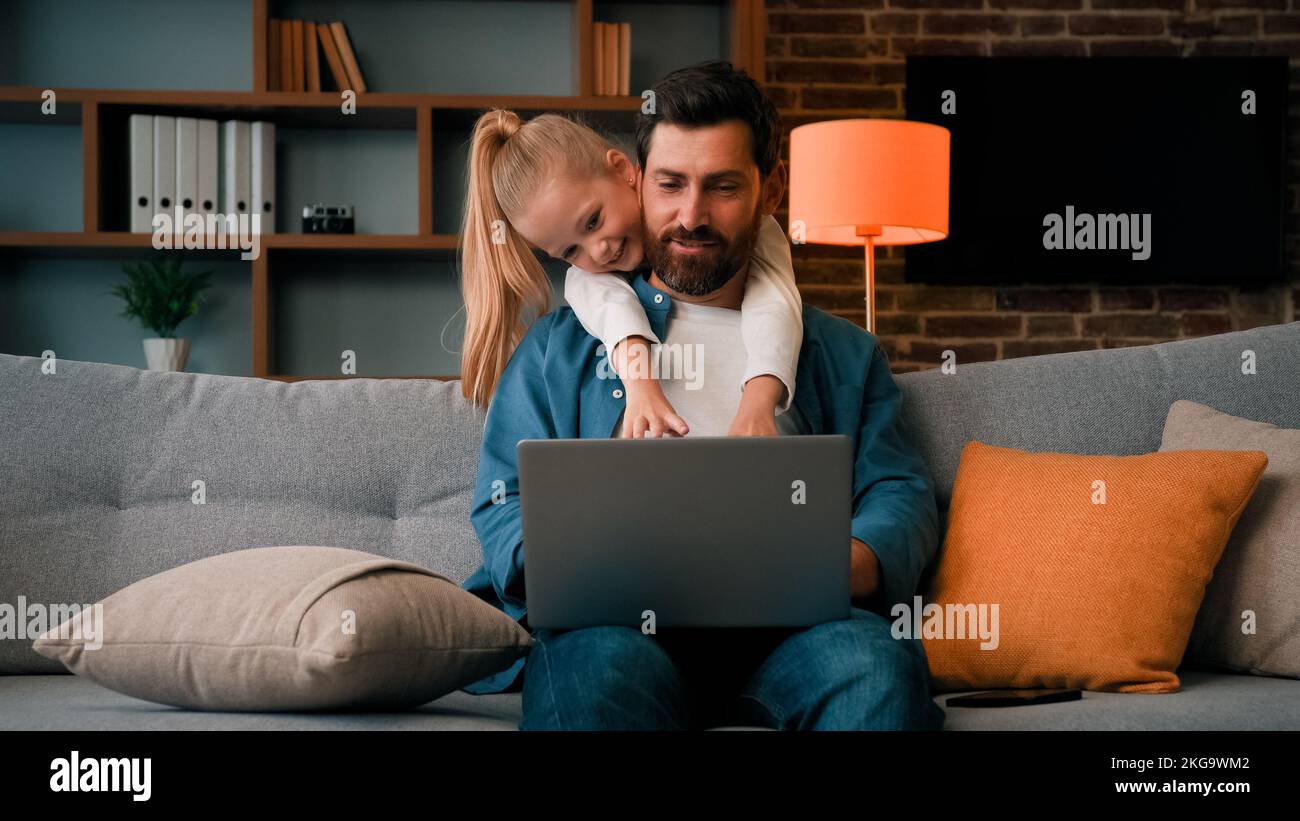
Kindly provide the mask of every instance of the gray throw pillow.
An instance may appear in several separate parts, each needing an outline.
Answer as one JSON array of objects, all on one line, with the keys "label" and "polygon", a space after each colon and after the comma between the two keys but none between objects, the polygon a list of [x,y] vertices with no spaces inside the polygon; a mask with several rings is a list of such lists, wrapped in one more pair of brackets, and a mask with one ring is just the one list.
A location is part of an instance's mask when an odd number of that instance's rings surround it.
[{"label": "gray throw pillow", "polygon": [[258,711],[342,709],[400,709],[421,705],[510,666],[531,646],[531,636],[516,621],[442,576],[417,565],[343,548],[312,546],[278,546],[242,550],[197,560],[133,583],[39,637],[32,648],[109,689],[149,701],[201,710]]},{"label": "gray throw pillow", "polygon": [[1184,661],[1257,674],[1300,677],[1300,431],[1228,415],[1210,407],[1186,400],[1177,400],[1168,411],[1160,451],[1202,449],[1257,450],[1266,452],[1269,461],[1255,492],[1232,533],[1200,606]]}]

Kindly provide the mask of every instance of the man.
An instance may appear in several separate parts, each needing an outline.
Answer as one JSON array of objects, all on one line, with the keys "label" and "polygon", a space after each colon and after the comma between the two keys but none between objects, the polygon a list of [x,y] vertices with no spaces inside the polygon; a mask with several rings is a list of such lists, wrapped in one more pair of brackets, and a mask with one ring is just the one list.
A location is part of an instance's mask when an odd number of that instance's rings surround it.
[{"label": "man", "polygon": [[[874,337],[850,322],[804,305],[804,333],[793,405],[781,429],[794,434],[848,434],[854,445],[851,536],[851,618],[801,629],[663,629],[653,636],[627,626],[535,631],[532,651],[508,670],[464,688],[471,693],[502,692],[523,686],[523,729],[677,729],[740,723],[791,729],[938,729],[944,714],[930,699],[927,662],[919,639],[893,639],[887,615],[895,602],[910,603],[919,576],[937,550],[938,529],[933,487],[918,452],[900,436],[901,397]],[[714,60],[674,72],[655,85],[655,113],[639,115],[637,133],[643,236],[650,271],[631,276],[656,336],[667,345],[699,345],[715,367],[701,388],[671,393],[676,410],[690,423],[693,413],[734,412],[744,358],[738,320],[751,251],[762,216],[774,212],[784,195],[785,170],[778,156],[781,129],[777,110],[745,73]],[[471,517],[484,549],[484,564],[463,586],[527,626],[516,445],[522,439],[611,437],[625,404],[620,380],[601,367],[600,342],[587,334],[570,308],[562,307],[538,319],[512,356],[489,407]],[[654,504],[653,487],[641,503]],[[719,368],[735,371],[719,379]]]}]

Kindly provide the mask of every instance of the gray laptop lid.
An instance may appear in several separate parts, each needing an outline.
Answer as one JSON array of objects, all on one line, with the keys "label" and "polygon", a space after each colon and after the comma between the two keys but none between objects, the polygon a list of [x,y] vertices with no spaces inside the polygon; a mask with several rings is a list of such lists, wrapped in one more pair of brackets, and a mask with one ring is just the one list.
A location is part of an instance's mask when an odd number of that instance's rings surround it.
[{"label": "gray laptop lid", "polygon": [[769,437],[683,437],[652,439],[584,439],[522,440],[518,445],[528,623],[533,628],[569,629],[597,625],[641,626],[651,610],[657,627],[757,627],[808,626],[850,616],[850,554],[851,440],[845,434]]}]

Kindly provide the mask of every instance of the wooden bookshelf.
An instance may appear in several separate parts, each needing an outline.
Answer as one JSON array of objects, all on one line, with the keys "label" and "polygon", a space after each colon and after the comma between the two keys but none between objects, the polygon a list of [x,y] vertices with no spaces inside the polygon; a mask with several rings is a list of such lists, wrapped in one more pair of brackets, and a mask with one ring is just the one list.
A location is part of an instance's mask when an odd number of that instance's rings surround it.
[{"label": "wooden bookshelf", "polygon": [[[252,15],[252,91],[158,90],[56,87],[59,115],[47,118],[40,113],[44,88],[35,86],[0,86],[0,124],[80,124],[82,149],[82,231],[34,231],[0,230],[0,251],[13,257],[118,258],[153,253],[151,234],[124,231],[125,125],[131,113],[148,113],[219,119],[259,119],[290,128],[413,130],[418,164],[416,232],[399,234],[312,235],[283,231],[294,215],[282,202],[280,232],[260,235],[261,256],[251,261],[253,375],[285,381],[339,378],[459,378],[454,375],[398,377],[305,376],[274,373],[271,285],[275,261],[296,253],[323,252],[381,258],[454,259],[460,237],[445,232],[447,219],[435,219],[441,208],[460,207],[436,199],[434,156],[438,135],[452,133],[467,139],[471,125],[481,111],[496,107],[512,109],[527,117],[546,111],[580,112],[591,122],[612,128],[629,128],[643,100],[638,96],[593,96],[591,25],[603,4],[589,0],[572,0],[573,95],[450,94],[373,91],[356,94],[356,114],[342,115],[339,92],[268,91],[267,30],[274,4],[267,0],[250,0]],[[763,81],[764,16],[762,0],[699,0],[695,5],[717,6],[725,17],[731,53],[719,55]],[[239,248],[191,250],[184,253],[239,259]]]}]

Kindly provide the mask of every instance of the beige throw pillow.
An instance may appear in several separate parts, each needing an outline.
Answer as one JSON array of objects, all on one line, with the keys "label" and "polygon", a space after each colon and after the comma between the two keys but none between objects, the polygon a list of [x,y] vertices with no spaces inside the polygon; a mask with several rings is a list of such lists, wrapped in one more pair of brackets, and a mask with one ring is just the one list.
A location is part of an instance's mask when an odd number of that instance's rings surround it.
[{"label": "beige throw pillow", "polygon": [[1267,453],[1268,463],[1256,491],[1232,533],[1200,606],[1185,656],[1188,662],[1258,674],[1300,677],[1300,430],[1239,418],[1185,399],[1172,404],[1164,426],[1161,451],[1197,449],[1257,450]]},{"label": "beige throw pillow", "polygon": [[414,564],[347,549],[316,546],[278,546],[248,549],[202,559],[138,581],[37,639],[32,648],[103,686],[137,698],[192,709],[246,711],[318,710],[343,708],[398,709],[421,705],[512,665],[530,647],[531,637],[515,620],[438,574]]}]

